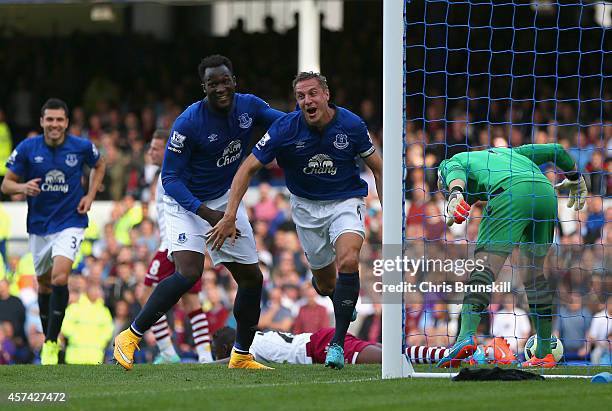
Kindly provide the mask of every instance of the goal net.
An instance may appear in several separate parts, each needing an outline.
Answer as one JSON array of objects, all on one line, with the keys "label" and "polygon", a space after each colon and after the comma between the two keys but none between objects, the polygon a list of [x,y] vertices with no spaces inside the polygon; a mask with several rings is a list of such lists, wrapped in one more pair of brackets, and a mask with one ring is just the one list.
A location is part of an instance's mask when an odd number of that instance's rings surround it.
[{"label": "goal net", "polygon": [[[612,122],[612,63],[610,31],[612,4],[601,2],[552,1],[516,2],[415,0],[406,2],[384,1],[383,63],[384,67],[384,164],[383,259],[403,262],[385,267],[382,283],[389,286],[382,291],[383,319],[383,377],[417,376],[415,371],[432,371],[445,352],[442,347],[452,346],[460,330],[464,287],[478,263],[473,259],[478,236],[491,210],[485,200],[472,205],[468,221],[448,228],[445,222],[445,197],[437,188],[439,163],[460,153],[526,145],[558,143],[570,154],[586,181],[589,193],[585,207],[579,212],[567,207],[568,191],[557,189],[558,209],[554,221],[542,221],[533,215],[527,225],[535,233],[550,222],[555,232],[541,269],[552,294],[552,313],[535,310],[527,296],[534,283],[529,273],[538,270],[538,262],[519,250],[535,241],[518,242],[494,278],[494,286],[487,291],[490,303],[482,314],[476,333],[481,352],[465,360],[473,365],[499,363],[501,355],[511,355],[517,364],[536,351],[531,337],[542,322],[552,319],[551,347],[560,364],[578,366],[611,365],[612,337]],[[555,161],[538,164],[539,170],[554,186],[565,178]],[[502,338],[511,352],[495,354]]]}]

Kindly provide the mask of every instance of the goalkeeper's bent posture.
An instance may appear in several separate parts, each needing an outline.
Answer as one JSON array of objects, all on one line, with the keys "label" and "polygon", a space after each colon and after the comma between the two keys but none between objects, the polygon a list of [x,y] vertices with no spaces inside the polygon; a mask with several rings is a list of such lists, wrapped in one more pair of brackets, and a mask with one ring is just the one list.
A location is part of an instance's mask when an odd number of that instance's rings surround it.
[{"label": "goalkeeper's bent posture", "polygon": [[[438,190],[448,192],[446,209],[447,225],[463,222],[468,217],[471,205],[479,201],[487,201],[479,228],[474,258],[486,261],[484,269],[472,271],[467,284],[485,286],[491,284],[515,245],[520,244],[521,252],[531,262],[525,285],[531,315],[538,336],[536,355],[522,365],[526,367],[541,367],[550,368],[556,365],[550,348],[553,308],[553,291],[544,275],[544,260],[553,240],[554,229],[557,217],[557,200],[555,190],[538,166],[548,162],[553,162],[566,173],[564,181],[555,187],[569,190],[570,196],[567,206],[578,210],[582,209],[586,201],[587,189],[584,179],[576,169],[575,162],[560,144],[532,144],[514,148],[495,148],[483,151],[460,153],[441,163],[438,169]],[[438,367],[447,367],[472,354],[477,344],[475,335],[482,313],[490,303],[490,296],[483,292],[469,292],[464,296],[461,318],[460,332],[448,355],[438,362]]]}]

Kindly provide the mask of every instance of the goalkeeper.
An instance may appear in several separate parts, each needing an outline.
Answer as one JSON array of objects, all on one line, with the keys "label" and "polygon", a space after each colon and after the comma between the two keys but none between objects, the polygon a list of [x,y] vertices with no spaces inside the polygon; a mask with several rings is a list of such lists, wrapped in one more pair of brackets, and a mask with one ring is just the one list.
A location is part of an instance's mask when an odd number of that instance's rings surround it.
[{"label": "goalkeeper", "polygon": [[438,189],[447,193],[446,215],[448,226],[465,221],[469,214],[471,205],[479,201],[487,201],[479,228],[474,257],[485,262],[483,269],[471,272],[468,282],[469,290],[465,293],[461,314],[460,332],[455,343],[447,355],[439,361],[438,367],[447,367],[472,354],[478,345],[475,335],[482,314],[489,304],[490,296],[485,290],[491,284],[515,245],[520,243],[522,257],[529,259],[527,274],[524,281],[531,317],[537,333],[537,347],[535,355],[521,366],[551,368],[556,365],[550,345],[553,309],[553,291],[544,275],[544,260],[553,240],[554,229],[557,218],[557,200],[554,188],[537,166],[551,162],[565,172],[565,180],[555,187],[570,191],[567,206],[579,210],[583,208],[586,200],[587,190],[584,178],[578,172],[574,161],[560,144],[533,144],[514,148],[495,148],[483,151],[460,153],[441,163],[438,169]]}]

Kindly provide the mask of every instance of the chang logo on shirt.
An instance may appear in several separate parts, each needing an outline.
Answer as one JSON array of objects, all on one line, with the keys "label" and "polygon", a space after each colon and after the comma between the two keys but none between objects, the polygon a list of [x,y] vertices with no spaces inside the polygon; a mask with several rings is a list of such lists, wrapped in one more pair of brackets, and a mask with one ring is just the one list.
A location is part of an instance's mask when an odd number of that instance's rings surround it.
[{"label": "chang logo on shirt", "polygon": [[303,170],[304,173],[308,175],[315,174],[326,174],[335,175],[337,172],[337,167],[335,167],[333,161],[331,157],[325,154],[318,154],[308,159],[308,165]]},{"label": "chang logo on shirt", "polygon": [[67,193],[69,190],[69,186],[66,182],[65,174],[60,170],[55,169],[46,173],[43,184],[41,186],[41,190],[45,192],[58,192]]},{"label": "chang logo on shirt", "polygon": [[222,167],[230,164],[240,159],[241,157],[241,140],[232,140],[224,150],[221,158],[218,159],[217,163],[217,167]]}]

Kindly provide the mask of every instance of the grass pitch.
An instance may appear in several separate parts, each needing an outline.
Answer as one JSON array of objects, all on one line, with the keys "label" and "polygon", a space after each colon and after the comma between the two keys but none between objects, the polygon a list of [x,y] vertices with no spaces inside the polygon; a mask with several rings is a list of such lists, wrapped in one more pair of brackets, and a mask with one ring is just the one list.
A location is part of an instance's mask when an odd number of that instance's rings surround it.
[{"label": "grass pitch", "polygon": [[[85,366],[0,366],[0,409],[33,408],[33,403],[18,404],[7,401],[9,392],[67,392],[67,401],[63,403],[40,403],[35,405],[35,409],[52,408],[90,410],[189,410],[334,410],[469,410],[560,410],[573,409],[592,410],[606,408],[612,403],[612,384],[591,384],[589,380],[558,380],[511,382],[453,382],[447,379],[414,379],[380,380],[381,368],[376,365],[347,366],[341,371],[327,369],[320,365],[307,366],[277,365],[275,371],[230,370],[220,365],[179,364],[175,365],[137,365],[130,373],[115,365]],[[593,374],[603,371],[611,371],[609,367],[584,369],[572,367],[554,369],[554,374]],[[420,367],[418,371],[431,371],[431,367]]]}]

